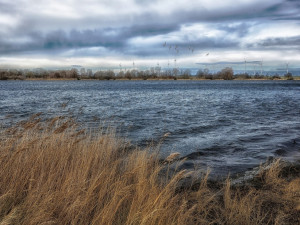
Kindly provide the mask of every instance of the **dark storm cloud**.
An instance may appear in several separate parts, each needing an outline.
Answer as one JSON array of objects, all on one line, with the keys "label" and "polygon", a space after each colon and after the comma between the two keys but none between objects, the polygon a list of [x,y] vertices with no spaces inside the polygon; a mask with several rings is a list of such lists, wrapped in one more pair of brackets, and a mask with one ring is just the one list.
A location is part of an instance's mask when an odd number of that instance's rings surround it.
[{"label": "dark storm cloud", "polygon": [[90,47],[94,46],[103,47],[112,47],[110,46],[122,47],[124,40],[119,37],[119,35],[112,35],[106,34],[105,30],[83,30],[85,31],[71,30],[70,32],[66,32],[61,30],[55,31],[47,34],[41,41],[42,46],[44,49],[67,48],[71,48]]},{"label": "dark storm cloud", "polygon": [[280,20],[300,20],[300,1],[298,0],[286,0],[276,4],[275,4],[269,7],[265,10],[264,11],[264,16],[271,18],[269,19]]},{"label": "dark storm cloud", "polygon": [[4,2],[0,2],[0,12],[3,13],[11,13],[16,12],[16,9],[14,7],[13,8],[11,4]]},{"label": "dark storm cloud", "polygon": [[124,45],[124,39],[122,39],[118,36],[111,35],[107,35],[101,30],[86,30],[82,31],[72,30],[68,32],[61,30],[57,30],[46,34],[38,33],[33,33],[25,35],[30,39],[30,43],[16,43],[12,44],[8,43],[5,43],[5,40],[0,40],[0,53],[9,53],[33,51],[38,51],[59,50],[61,51],[74,48],[91,47],[112,47],[119,48]]},{"label": "dark storm cloud", "polygon": [[258,46],[269,47],[299,47],[300,49],[300,36],[296,36],[298,37],[281,38],[270,38],[262,41],[257,44]]},{"label": "dark storm cloud", "polygon": [[151,24],[139,25],[130,27],[128,28],[121,28],[122,36],[125,35],[125,38],[129,38],[139,36],[147,37],[151,36],[167,34],[174,31],[179,30],[180,26],[180,25],[176,23],[172,24],[155,23],[154,25],[153,23]]},{"label": "dark storm cloud", "polygon": [[[183,9],[179,9],[173,14],[179,17],[181,21],[193,23],[196,22],[223,22],[234,21],[238,22],[243,21],[254,21],[259,22],[264,19],[276,20],[287,19],[294,20],[294,19],[298,20],[300,16],[300,1],[286,0],[280,1],[275,1],[266,5],[264,1],[260,2],[256,2],[254,1],[243,7],[236,7],[234,2],[232,2],[232,7],[225,9],[223,8],[211,11],[212,10],[202,10],[198,8],[196,8],[187,11]],[[199,9],[201,12],[199,14]]]},{"label": "dark storm cloud", "polygon": [[154,35],[165,34],[180,28],[176,25],[172,26],[149,24],[145,26],[122,27],[118,29],[110,28],[90,30],[82,30],[82,31],[74,29],[68,32],[63,30],[57,30],[44,34],[40,32],[31,32],[25,35],[31,41],[28,43],[6,43],[5,38],[0,38],[0,53],[35,51],[39,50],[41,51],[54,50],[56,49],[63,50],[75,48],[94,47],[102,47],[114,50],[124,51],[126,48],[128,39],[138,36],[148,37]]}]

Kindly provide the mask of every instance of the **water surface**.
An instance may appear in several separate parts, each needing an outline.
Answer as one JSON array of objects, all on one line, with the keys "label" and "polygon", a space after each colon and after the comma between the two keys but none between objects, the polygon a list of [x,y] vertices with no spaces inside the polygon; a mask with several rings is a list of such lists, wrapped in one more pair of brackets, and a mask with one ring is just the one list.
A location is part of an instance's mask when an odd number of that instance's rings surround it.
[{"label": "water surface", "polygon": [[[161,155],[167,155],[171,152],[180,152],[183,157],[187,156],[190,160],[185,165],[193,167],[195,163],[204,167],[209,166],[215,173],[224,174],[238,172],[251,168],[270,157],[283,157],[288,160],[292,161],[300,159],[300,81],[294,81],[1,81],[0,86],[0,121],[5,127],[12,121],[26,118],[34,113],[43,112],[48,116],[68,113],[68,111],[82,112],[78,117],[86,126],[95,127],[102,121],[107,121],[119,127],[123,134],[139,145],[144,146],[152,140],[156,142],[162,139],[165,133],[170,133],[161,146]],[[61,107],[62,103],[68,103],[66,108]]]}]

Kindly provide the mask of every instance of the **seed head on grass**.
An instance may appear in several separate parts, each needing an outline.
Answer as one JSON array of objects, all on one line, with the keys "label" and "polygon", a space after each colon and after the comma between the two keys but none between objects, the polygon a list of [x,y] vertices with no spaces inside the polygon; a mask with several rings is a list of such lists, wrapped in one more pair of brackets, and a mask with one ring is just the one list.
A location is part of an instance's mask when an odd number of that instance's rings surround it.
[{"label": "seed head on grass", "polygon": [[171,153],[165,160],[166,163],[170,163],[178,159],[180,155],[180,153],[176,152],[175,153]]}]

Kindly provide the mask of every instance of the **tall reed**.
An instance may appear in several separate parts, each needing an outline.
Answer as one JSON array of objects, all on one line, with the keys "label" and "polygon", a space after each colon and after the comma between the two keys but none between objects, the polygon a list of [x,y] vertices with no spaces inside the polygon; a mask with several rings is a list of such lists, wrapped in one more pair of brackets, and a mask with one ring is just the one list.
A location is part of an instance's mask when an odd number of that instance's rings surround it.
[{"label": "tall reed", "polygon": [[115,132],[111,130],[100,130],[96,132],[81,130],[72,119],[59,117],[42,122],[38,115],[27,121],[1,131],[0,154],[0,225],[9,224],[124,224],[132,225],[139,224],[151,225],[164,224],[298,224],[300,215],[300,180],[299,176],[288,180],[281,177],[280,173],[281,169],[280,162],[275,163],[273,167],[263,171],[256,178],[256,185],[240,187],[232,187],[229,178],[225,183],[215,186],[210,183],[207,175],[183,188],[179,185],[192,173],[184,170],[171,174],[166,174],[167,168],[172,162],[166,161],[162,164],[157,152],[147,149],[132,148],[126,141],[116,136]]}]

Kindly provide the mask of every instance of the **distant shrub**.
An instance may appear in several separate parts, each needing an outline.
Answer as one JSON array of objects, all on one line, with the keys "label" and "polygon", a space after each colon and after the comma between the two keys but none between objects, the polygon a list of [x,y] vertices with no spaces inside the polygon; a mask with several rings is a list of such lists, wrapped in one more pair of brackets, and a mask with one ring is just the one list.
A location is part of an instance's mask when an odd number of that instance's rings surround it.
[{"label": "distant shrub", "polygon": [[0,80],[7,80],[8,79],[8,75],[6,71],[0,71]]},{"label": "distant shrub", "polygon": [[251,77],[248,73],[244,74],[245,73],[241,74],[238,74],[234,75],[234,79],[251,79]]},{"label": "distant shrub", "polygon": [[222,69],[220,73],[220,78],[226,80],[233,80],[234,77],[233,76],[234,73],[232,68],[231,67],[227,67],[223,69]]},{"label": "distant shrub", "polygon": [[125,78],[129,80],[133,79],[132,78],[132,75],[130,71],[128,70],[125,74]]},{"label": "distant shrub", "polygon": [[196,77],[200,79],[202,79],[206,76],[205,75],[202,69],[199,69],[196,74]]},{"label": "distant shrub", "polygon": [[274,75],[271,77],[269,78],[272,80],[277,79],[277,80],[282,78],[277,74],[275,75]]},{"label": "distant shrub", "polygon": [[291,74],[290,72],[284,75],[284,77],[288,80],[293,80],[292,72]]},{"label": "distant shrub", "polygon": [[211,74],[206,74],[205,77],[205,79],[213,80],[214,78],[215,77]]},{"label": "distant shrub", "polygon": [[180,78],[183,79],[190,79],[191,75],[191,71],[188,69],[180,71]]},{"label": "distant shrub", "polygon": [[265,77],[263,75],[255,74],[254,77],[256,79],[264,79]]}]

